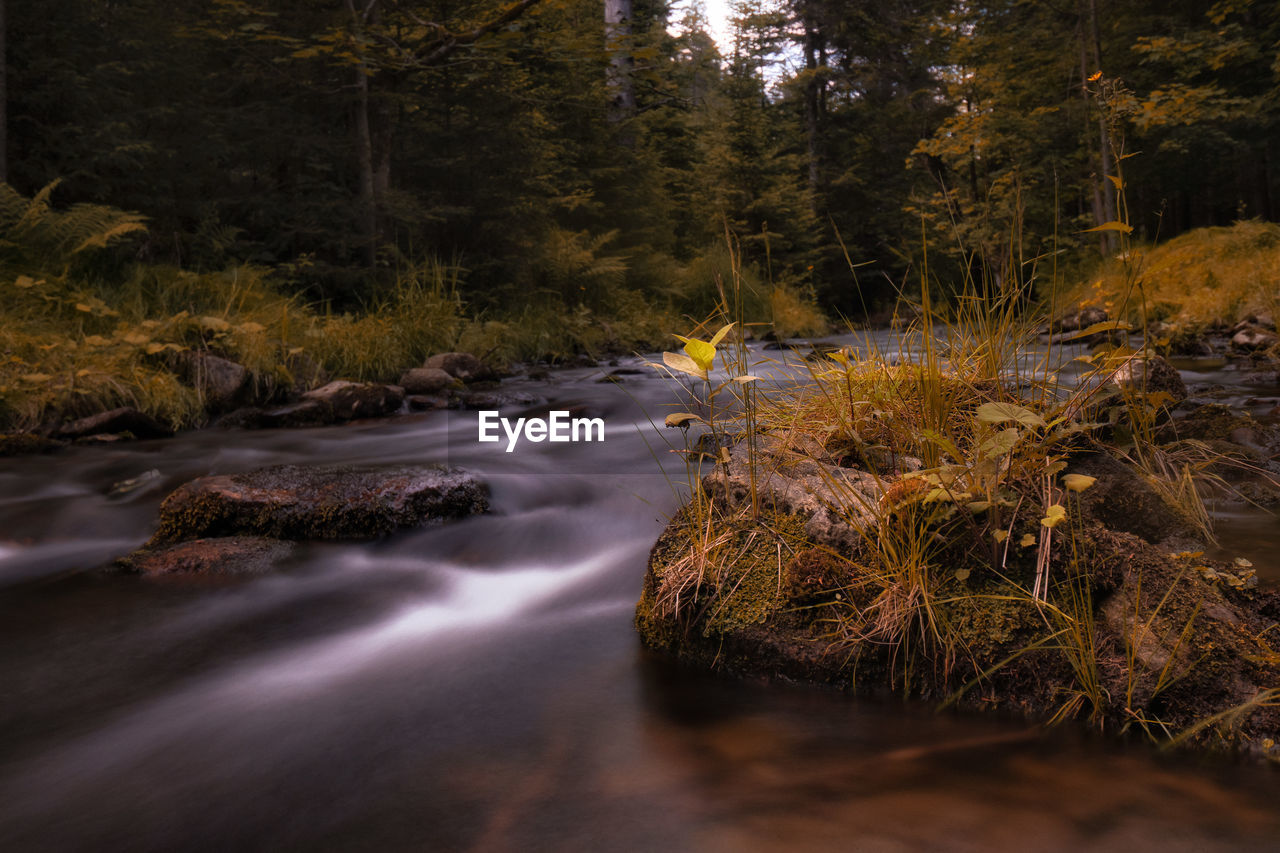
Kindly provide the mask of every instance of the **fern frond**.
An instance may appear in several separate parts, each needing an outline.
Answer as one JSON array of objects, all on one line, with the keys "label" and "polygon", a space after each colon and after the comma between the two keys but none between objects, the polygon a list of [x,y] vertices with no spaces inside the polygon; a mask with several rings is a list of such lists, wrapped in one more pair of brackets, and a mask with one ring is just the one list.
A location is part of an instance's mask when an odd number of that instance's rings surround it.
[{"label": "fern frond", "polygon": [[61,181],[54,180],[28,201],[8,185],[0,184],[0,255],[12,263],[18,261],[29,267],[42,268],[52,265],[64,265],[80,253],[105,248],[113,242],[134,233],[146,230],[145,217],[106,205],[79,203],[64,211],[54,210],[51,196]]}]

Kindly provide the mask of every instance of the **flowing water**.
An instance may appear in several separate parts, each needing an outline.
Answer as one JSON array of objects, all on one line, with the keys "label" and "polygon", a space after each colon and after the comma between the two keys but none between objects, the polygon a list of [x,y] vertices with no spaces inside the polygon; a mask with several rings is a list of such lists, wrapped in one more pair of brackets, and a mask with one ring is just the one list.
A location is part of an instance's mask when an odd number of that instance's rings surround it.
[{"label": "flowing water", "polygon": [[[350,850],[1077,850],[1215,850],[1280,848],[1280,780],[1268,769],[1158,755],[1143,746],[977,715],[935,715],[929,708],[802,687],[766,686],[689,671],[641,651],[631,623],[649,548],[680,498],[658,463],[679,483],[684,473],[654,427],[672,400],[672,383],[645,373],[602,385],[600,370],[580,369],[510,386],[607,423],[604,444],[523,444],[513,453],[475,442],[474,419],[438,413],[337,427],[273,432],[198,431],[167,441],[69,449],[53,456],[4,460],[0,473],[0,851]],[[468,467],[491,483],[494,514],[396,535],[375,543],[306,545],[275,574],[231,581],[155,580],[83,572],[131,549],[149,537],[162,495],[189,478],[282,463],[401,463],[436,461]]]}]

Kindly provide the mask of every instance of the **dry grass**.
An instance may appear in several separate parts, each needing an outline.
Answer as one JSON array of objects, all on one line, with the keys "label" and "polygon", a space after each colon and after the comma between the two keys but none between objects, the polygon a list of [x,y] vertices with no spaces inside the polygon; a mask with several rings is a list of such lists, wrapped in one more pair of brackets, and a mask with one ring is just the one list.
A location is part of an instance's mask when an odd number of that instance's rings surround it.
[{"label": "dry grass", "polygon": [[1230,226],[1196,229],[1153,247],[1131,247],[1126,255],[1105,263],[1095,276],[1068,291],[1067,302],[1106,307],[1111,316],[1141,322],[1144,301],[1149,317],[1183,326],[1198,327],[1233,324],[1250,314],[1267,314],[1276,318],[1280,304],[1280,225],[1252,220]]}]

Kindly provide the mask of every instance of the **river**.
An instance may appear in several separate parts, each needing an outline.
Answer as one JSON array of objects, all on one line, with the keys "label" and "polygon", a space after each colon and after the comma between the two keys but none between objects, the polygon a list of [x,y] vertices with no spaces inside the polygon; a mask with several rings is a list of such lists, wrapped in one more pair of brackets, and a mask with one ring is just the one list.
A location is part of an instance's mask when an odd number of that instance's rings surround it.
[{"label": "river", "polygon": [[[652,424],[670,410],[672,383],[644,372],[601,384],[601,370],[581,368],[506,386],[607,422],[604,444],[479,445],[466,416],[431,413],[326,428],[258,432],[203,430],[160,441],[88,447],[0,462],[0,851],[360,850],[429,851],[1180,850],[1280,849],[1280,778],[1267,768],[1157,753],[1144,744],[972,714],[934,714],[929,707],[890,700],[856,700],[834,691],[739,681],[681,668],[641,650],[631,623],[649,548],[678,503],[683,469]],[[409,463],[444,461],[478,472],[492,485],[493,514],[359,544],[312,544],[272,575],[226,581],[160,581],[85,572],[146,541],[163,495],[189,478],[282,463]],[[1263,522],[1256,539],[1237,543],[1264,562],[1275,549],[1275,528]],[[112,485],[142,476],[138,488],[113,496]]]}]

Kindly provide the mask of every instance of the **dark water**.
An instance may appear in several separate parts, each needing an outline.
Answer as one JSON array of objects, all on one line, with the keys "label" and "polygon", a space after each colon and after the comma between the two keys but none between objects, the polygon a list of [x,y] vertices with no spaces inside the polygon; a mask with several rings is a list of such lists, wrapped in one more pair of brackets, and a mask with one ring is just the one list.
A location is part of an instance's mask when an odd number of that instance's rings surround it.
[{"label": "dark water", "polygon": [[[474,443],[473,427],[437,414],[331,428],[261,433],[204,431],[161,442],[69,450],[56,456],[5,460],[0,468],[0,851],[351,850],[1188,850],[1280,849],[1280,777],[1265,769],[1158,756],[1144,747],[990,718],[939,715],[919,706],[856,700],[822,690],[754,685],[686,671],[642,653],[630,624],[648,549],[679,499],[658,461],[679,481],[683,472],[648,421],[666,414],[672,386],[647,374],[600,385],[600,371],[578,370],[517,387],[607,421],[604,445],[523,445],[514,453]],[[287,462],[447,462],[479,471],[492,484],[495,514],[366,544],[307,546],[276,574],[233,582],[159,582],[82,572],[146,540],[161,496],[186,478]],[[138,490],[108,498],[113,484],[153,472]]]}]

